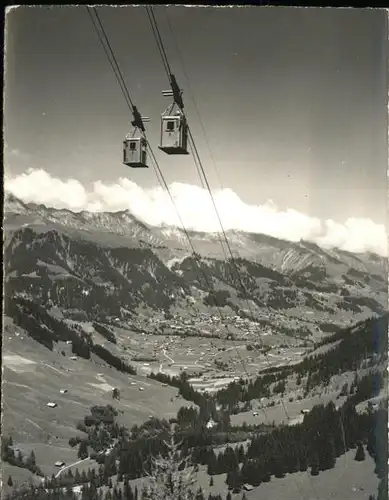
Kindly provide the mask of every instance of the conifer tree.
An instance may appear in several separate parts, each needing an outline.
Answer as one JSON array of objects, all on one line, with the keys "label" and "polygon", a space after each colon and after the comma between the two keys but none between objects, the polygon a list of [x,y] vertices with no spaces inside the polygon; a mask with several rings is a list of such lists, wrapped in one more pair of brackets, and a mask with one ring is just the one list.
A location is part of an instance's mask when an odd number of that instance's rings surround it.
[{"label": "conifer tree", "polygon": [[319,462],[317,454],[315,454],[311,467],[311,475],[313,476],[317,476],[319,473]]},{"label": "conifer tree", "polygon": [[357,446],[357,452],[356,450],[355,460],[358,461],[364,461],[365,459],[365,454],[362,443],[359,442]]},{"label": "conifer tree", "polygon": [[200,487],[197,492],[195,496],[195,500],[205,500],[205,498],[201,487]]},{"label": "conifer tree", "polygon": [[381,479],[378,488],[378,493],[377,500],[387,500],[388,498],[388,484],[387,477]]},{"label": "conifer tree", "polygon": [[81,478],[78,468],[76,468],[75,473],[75,477],[74,475],[75,482],[76,484],[80,483],[81,479]]},{"label": "conifer tree", "polygon": [[88,457],[88,449],[86,441],[81,441],[79,447],[78,454],[78,458],[80,458],[82,460]]},{"label": "conifer tree", "polygon": [[150,488],[146,486],[147,487],[143,487],[141,494],[141,500],[148,500],[152,498],[151,495]]},{"label": "conifer tree", "polygon": [[12,487],[13,485],[12,477],[10,476],[9,475],[8,480],[7,482],[8,486]]},{"label": "conifer tree", "polygon": [[150,472],[146,471],[148,477],[151,485],[147,488],[147,499],[158,500],[194,500],[195,496],[193,489],[197,474],[197,466],[192,467],[188,457],[180,457],[179,447],[183,443],[174,443],[174,434],[170,430],[170,441],[163,441],[167,451],[165,458],[160,453],[158,457],[152,457],[151,462]]},{"label": "conifer tree", "polygon": [[218,465],[218,461],[216,456],[214,450],[211,450],[211,452],[207,462],[208,462],[208,464],[207,471],[208,475],[213,475],[217,473]]},{"label": "conifer tree", "polygon": [[34,451],[32,450],[27,460],[27,465],[33,467],[35,467],[36,463],[36,459]]},{"label": "conifer tree", "polygon": [[89,496],[89,486],[86,484],[84,484],[81,490],[81,500],[88,500]]}]

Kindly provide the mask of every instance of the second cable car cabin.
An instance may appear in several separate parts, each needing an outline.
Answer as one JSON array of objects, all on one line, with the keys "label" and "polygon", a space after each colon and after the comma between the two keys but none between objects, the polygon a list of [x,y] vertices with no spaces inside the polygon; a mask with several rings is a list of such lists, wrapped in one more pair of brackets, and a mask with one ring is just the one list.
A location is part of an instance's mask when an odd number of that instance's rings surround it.
[{"label": "second cable car cabin", "polygon": [[[159,149],[170,155],[185,155],[189,154],[187,150],[188,144],[188,125],[184,114],[177,104],[174,101],[165,111],[161,116],[161,132]],[[169,95],[169,91],[164,91],[163,95]]]}]

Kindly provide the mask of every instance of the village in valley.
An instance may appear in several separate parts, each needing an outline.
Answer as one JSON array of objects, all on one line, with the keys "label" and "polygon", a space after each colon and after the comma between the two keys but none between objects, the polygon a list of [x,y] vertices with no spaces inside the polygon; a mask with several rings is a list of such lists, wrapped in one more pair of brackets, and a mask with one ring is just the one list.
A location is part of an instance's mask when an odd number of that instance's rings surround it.
[{"label": "village in valley", "polygon": [[[313,340],[308,338],[300,339],[281,334],[276,334],[252,320],[235,315],[230,317],[224,316],[222,322],[219,316],[203,313],[191,319],[182,319],[178,314],[170,319],[152,317],[146,322],[138,318],[138,324],[143,326],[135,331],[131,331],[130,341],[126,333],[127,328],[119,328],[120,321],[116,321],[117,334],[118,345],[142,373],[160,372],[175,376],[185,370],[191,377],[190,382],[200,391],[212,392],[249,373],[254,375],[263,369],[291,364],[300,360],[302,355],[313,347]],[[141,344],[141,353],[132,355],[132,351],[136,352]]]}]

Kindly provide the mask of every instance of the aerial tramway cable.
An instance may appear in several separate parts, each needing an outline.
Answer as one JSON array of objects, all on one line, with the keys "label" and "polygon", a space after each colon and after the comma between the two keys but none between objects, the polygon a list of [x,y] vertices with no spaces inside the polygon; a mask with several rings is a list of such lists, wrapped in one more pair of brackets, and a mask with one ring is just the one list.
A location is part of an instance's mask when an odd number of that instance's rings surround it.
[{"label": "aerial tramway cable", "polygon": [[[204,124],[201,118],[201,116],[192,90],[191,92],[191,96],[196,113],[204,135],[205,141],[220,185],[223,190],[223,185],[219,174],[214,156],[207,135]],[[167,8],[165,6],[164,11],[166,20],[177,51],[178,57],[182,67],[184,75],[191,91],[190,82],[179,46],[175,34],[167,12]],[[339,413],[339,421],[341,429],[344,452],[346,453],[347,450],[343,425],[342,417]],[[289,421],[289,416],[282,398],[281,399],[281,403],[285,413]],[[246,295],[246,302],[252,317],[253,315]],[[312,488],[317,496],[315,489],[311,483]],[[198,173],[201,169],[196,165]],[[269,361],[265,352],[265,357],[267,362]],[[259,333],[260,343],[262,344],[260,336],[260,332]],[[238,258],[240,258],[238,250],[237,252]],[[161,36],[158,37],[162,40]],[[204,186],[203,181],[202,184]],[[205,178],[205,171],[204,176]]]},{"label": "aerial tramway cable", "polygon": [[[221,243],[222,249],[227,261],[230,261],[235,272],[234,280],[237,279],[249,310],[251,317],[254,317],[248,297],[247,291],[245,287],[236,264],[234,256],[223,224],[210,186],[192,133],[189,124],[188,127],[190,142],[194,155],[197,170],[201,179],[205,185],[210,196],[221,230],[222,235],[229,253],[231,258],[229,259],[225,252],[223,244]],[[169,81],[171,82],[172,73],[171,70],[156,19],[153,11],[153,7],[149,6],[146,6],[148,17],[151,25],[155,40],[158,46]],[[282,400],[282,405],[287,419],[290,420],[290,417]],[[267,364],[271,366],[266,352],[264,352]],[[262,348],[263,348],[263,344],[260,333],[259,331],[259,340]]]},{"label": "aerial tramway cable", "polygon": [[[97,10],[93,7],[86,6],[87,11],[90,17],[101,44],[105,52],[111,67],[113,71],[121,89],[124,97],[131,112],[133,112],[134,105],[123,78],[119,65],[115,56],[101,20]],[[102,37],[95,20],[92,14],[92,12],[94,13],[103,35]],[[104,43],[104,39],[107,45],[107,47]]]},{"label": "aerial tramway cable", "polygon": [[[167,11],[166,6],[164,9],[165,16],[172,38],[174,42],[180,63],[186,80],[189,88],[191,98],[203,133],[204,137],[206,143],[211,157],[215,172],[217,176],[221,189],[223,189],[223,184],[219,173],[217,168],[215,159],[206,133],[204,124],[202,119],[195,99],[194,94],[191,88],[190,81],[184,62],[174,31],[172,24],[170,21]],[[206,189],[206,187],[201,175],[200,174],[198,169],[200,180],[203,188]]]},{"label": "aerial tramway cable", "polygon": [[[131,112],[136,109],[131,98],[118,63],[111,46],[101,20],[95,8],[86,7],[90,16],[101,43],[108,58],[112,69],[118,81],[124,96]],[[166,190],[174,207],[184,233],[187,239],[199,269],[210,291],[215,291],[212,283],[208,278],[199,260],[198,255],[191,240],[190,236],[183,222],[175,202],[155,156],[146,135],[145,131],[143,131],[143,135],[146,141],[154,163],[156,176],[162,188]],[[101,36],[96,23],[95,23],[91,12],[93,11],[101,28],[103,34],[103,38]],[[242,365],[248,379],[249,375],[245,366],[244,361],[239,352],[237,351],[242,363]],[[218,310],[221,320],[225,322],[220,308],[215,299],[215,304]],[[105,47],[103,39],[106,41],[109,50]],[[229,331],[228,324],[225,324],[227,331]]]},{"label": "aerial tramway cable", "polygon": [[[232,263],[248,306],[251,317],[253,317],[253,315],[248,298],[247,292],[239,273],[230,245],[213,196],[202,162],[191,131],[189,125],[188,126],[189,135],[191,148],[194,154],[194,158],[197,170],[203,185],[204,182],[209,193],[219,222],[224,239],[230,255]],[[168,78],[171,83],[172,80],[172,74],[160,32],[151,6],[146,6],[147,12],[152,30],[159,49]],[[288,421],[291,421],[283,400],[281,396],[281,402],[283,409]],[[310,479],[310,483],[316,497],[318,498],[317,493]],[[295,479],[294,481],[301,494],[304,494]],[[216,164],[211,151],[208,140],[207,141],[208,146],[216,168]],[[266,361],[270,366],[266,351],[264,351]],[[264,408],[261,408],[267,420],[269,421]],[[259,332],[259,341],[263,347],[263,343]],[[197,106],[195,105],[200,121],[201,121]],[[203,131],[206,138],[204,125],[202,124]],[[221,246],[224,254],[224,248],[222,244]]]}]

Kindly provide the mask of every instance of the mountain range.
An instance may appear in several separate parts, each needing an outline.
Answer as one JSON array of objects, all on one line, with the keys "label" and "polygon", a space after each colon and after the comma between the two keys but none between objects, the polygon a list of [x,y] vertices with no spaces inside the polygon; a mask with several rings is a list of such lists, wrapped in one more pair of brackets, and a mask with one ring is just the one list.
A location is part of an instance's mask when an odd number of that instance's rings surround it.
[{"label": "mountain range", "polygon": [[155,227],[145,224],[128,211],[95,213],[53,209],[45,206],[25,202],[6,192],[4,204],[4,257],[5,289],[7,296],[24,296],[49,309],[55,307],[68,317],[80,317],[89,321],[99,319],[142,323],[143,318],[162,313],[174,313],[184,317],[206,311],[216,314],[215,300],[222,314],[254,317],[268,330],[294,336],[319,335],[383,312],[387,309],[387,259],[372,253],[356,254],[336,249],[325,249],[307,241],[291,242],[264,235],[232,231],[226,232],[234,262],[219,234],[188,231],[195,254],[181,229],[167,226]]}]

